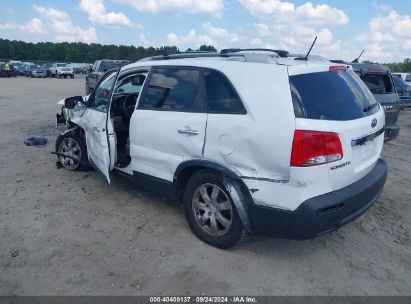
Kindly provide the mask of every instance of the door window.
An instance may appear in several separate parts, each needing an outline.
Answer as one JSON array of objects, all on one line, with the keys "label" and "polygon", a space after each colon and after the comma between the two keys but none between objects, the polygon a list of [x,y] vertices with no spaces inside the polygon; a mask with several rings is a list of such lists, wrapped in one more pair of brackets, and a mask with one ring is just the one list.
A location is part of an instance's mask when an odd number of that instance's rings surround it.
[{"label": "door window", "polygon": [[164,110],[168,111],[191,112],[205,112],[205,101],[202,87],[201,70],[189,68],[182,68],[168,67],[166,68],[158,68],[154,69],[151,76],[147,87],[139,103],[138,109]]},{"label": "door window", "polygon": [[204,74],[205,84],[207,95],[207,105],[209,114],[210,113],[241,114],[246,114],[246,111],[238,95],[232,86],[223,74],[217,71],[211,70],[207,70]]},{"label": "door window", "polygon": [[95,109],[95,110],[103,112],[108,112],[108,109],[112,90],[114,82],[116,78],[117,73],[113,72],[103,80],[93,94],[89,101],[89,108]]}]

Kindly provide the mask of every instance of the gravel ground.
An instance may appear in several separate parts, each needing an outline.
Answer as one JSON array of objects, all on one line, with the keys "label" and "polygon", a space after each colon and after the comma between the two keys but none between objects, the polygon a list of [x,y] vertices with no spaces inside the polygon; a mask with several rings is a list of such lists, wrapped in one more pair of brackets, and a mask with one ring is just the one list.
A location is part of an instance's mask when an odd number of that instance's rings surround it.
[{"label": "gravel ground", "polygon": [[[55,127],[56,100],[70,96],[84,94],[84,79],[29,79],[22,77],[14,79],[0,79],[0,102],[2,117],[0,121],[0,295],[182,295],[187,294],[236,295],[240,294],[257,295],[411,295],[411,245],[410,236],[411,214],[411,111],[402,111],[399,121],[402,130],[398,139],[385,145],[383,154],[389,165],[389,175],[383,194],[376,204],[361,218],[336,232],[306,241],[297,241],[249,236],[233,248],[225,251],[208,246],[194,237],[186,223],[182,208],[178,203],[137,187],[121,176],[113,174],[111,187],[95,172],[71,172],[55,167],[56,158],[51,154],[58,131]],[[32,136],[49,138],[49,144],[44,147],[25,147],[23,140]]]}]

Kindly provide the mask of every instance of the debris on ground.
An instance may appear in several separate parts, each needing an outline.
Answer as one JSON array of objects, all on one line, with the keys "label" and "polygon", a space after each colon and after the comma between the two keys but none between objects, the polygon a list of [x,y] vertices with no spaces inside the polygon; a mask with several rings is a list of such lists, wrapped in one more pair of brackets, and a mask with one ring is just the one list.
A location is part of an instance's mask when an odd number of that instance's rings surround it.
[{"label": "debris on ground", "polygon": [[42,138],[38,138],[33,137],[26,139],[24,142],[25,145],[30,146],[37,146],[46,145],[47,143],[47,139],[43,137]]}]

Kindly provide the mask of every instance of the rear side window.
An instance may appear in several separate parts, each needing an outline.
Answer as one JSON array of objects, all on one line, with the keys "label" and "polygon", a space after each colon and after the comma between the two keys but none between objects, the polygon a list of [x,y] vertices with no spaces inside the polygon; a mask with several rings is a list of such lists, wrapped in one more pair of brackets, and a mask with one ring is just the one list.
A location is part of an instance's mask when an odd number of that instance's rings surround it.
[{"label": "rear side window", "polygon": [[338,120],[336,121],[357,119],[377,112],[379,108],[378,104],[373,106],[376,102],[373,96],[360,79],[351,71],[342,71],[322,72],[296,75],[290,77],[290,84],[295,116],[302,118],[329,120]]},{"label": "rear side window", "polygon": [[207,104],[209,113],[215,113],[238,114],[245,114],[246,111],[238,95],[232,86],[223,74],[217,71],[211,70],[206,70],[204,73],[205,86],[207,95]]},{"label": "rear side window", "polygon": [[361,78],[373,94],[387,94],[392,93],[394,92],[390,76],[387,74],[373,74],[369,73],[371,74],[365,74],[361,75]]},{"label": "rear side window", "polygon": [[411,75],[406,75],[405,81],[407,82],[411,82]]},{"label": "rear side window", "polygon": [[196,69],[186,68],[177,68],[171,67],[169,68],[157,68],[153,70],[147,87],[139,103],[138,108],[143,109],[153,109],[174,111],[205,112],[205,100],[203,92],[201,71]]}]

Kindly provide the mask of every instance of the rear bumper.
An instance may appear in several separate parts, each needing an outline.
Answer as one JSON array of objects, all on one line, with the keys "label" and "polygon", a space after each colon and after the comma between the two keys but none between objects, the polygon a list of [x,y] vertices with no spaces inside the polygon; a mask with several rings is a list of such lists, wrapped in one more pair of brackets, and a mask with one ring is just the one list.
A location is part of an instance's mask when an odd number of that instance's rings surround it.
[{"label": "rear bumper", "polygon": [[295,211],[288,211],[252,204],[248,209],[252,233],[288,238],[299,239],[308,239],[337,229],[354,220],[360,216],[373,205],[381,193],[386,180],[387,172],[387,167],[384,160],[379,159],[375,167],[368,175],[356,182],[342,189],[311,198],[302,203]]},{"label": "rear bumper", "polygon": [[396,125],[392,126],[386,126],[385,129],[384,140],[387,141],[395,139],[398,135],[400,130],[400,127]]}]

